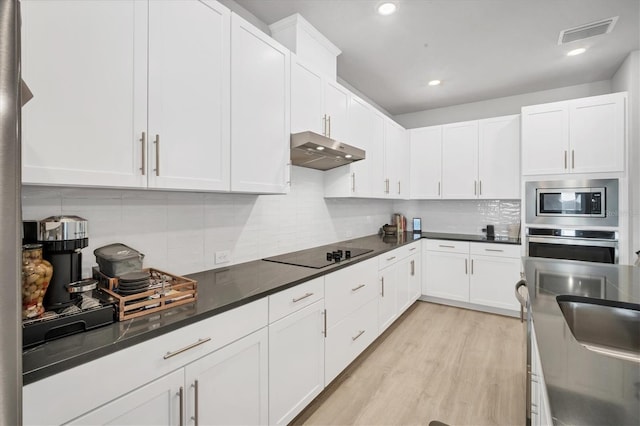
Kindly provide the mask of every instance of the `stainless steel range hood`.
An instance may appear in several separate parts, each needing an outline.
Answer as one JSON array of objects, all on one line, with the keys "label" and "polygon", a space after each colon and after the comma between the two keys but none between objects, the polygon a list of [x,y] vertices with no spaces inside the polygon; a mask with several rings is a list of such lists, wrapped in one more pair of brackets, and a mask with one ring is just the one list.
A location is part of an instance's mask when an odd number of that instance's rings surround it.
[{"label": "stainless steel range hood", "polygon": [[291,159],[293,165],[323,170],[328,170],[360,160],[365,159],[365,151],[363,150],[329,138],[310,131],[291,134]]}]

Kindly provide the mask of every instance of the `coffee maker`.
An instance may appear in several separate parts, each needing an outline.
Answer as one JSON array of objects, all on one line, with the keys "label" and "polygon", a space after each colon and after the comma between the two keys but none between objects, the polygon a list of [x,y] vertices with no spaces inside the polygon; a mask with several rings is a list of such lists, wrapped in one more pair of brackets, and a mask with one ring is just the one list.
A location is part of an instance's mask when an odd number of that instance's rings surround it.
[{"label": "coffee maker", "polygon": [[38,243],[43,245],[43,257],[53,265],[53,275],[46,291],[43,303],[45,308],[49,311],[59,311],[74,304],[74,295],[68,291],[68,284],[82,280],[82,248],[88,247],[87,220],[76,216],[52,216],[39,221],[23,221],[24,231],[24,243]]}]

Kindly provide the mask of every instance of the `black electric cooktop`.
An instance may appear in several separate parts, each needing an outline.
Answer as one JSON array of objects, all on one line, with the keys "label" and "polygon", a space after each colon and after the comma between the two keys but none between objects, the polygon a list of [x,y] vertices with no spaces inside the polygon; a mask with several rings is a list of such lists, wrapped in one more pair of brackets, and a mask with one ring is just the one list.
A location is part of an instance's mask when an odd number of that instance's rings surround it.
[{"label": "black electric cooktop", "polygon": [[320,269],[341,261],[356,257],[373,251],[373,249],[365,249],[348,247],[334,246],[327,246],[316,248],[299,251],[271,257],[263,259],[265,261],[288,264],[298,266]]}]

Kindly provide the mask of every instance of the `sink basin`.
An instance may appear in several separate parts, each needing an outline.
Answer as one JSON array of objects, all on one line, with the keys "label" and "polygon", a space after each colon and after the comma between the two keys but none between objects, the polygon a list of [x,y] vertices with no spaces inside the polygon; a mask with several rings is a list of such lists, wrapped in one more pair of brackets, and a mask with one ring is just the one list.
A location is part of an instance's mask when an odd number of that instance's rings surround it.
[{"label": "sink basin", "polygon": [[576,340],[588,349],[599,353],[640,363],[640,305],[634,304],[575,296],[558,296],[557,301],[563,314],[567,324]]}]

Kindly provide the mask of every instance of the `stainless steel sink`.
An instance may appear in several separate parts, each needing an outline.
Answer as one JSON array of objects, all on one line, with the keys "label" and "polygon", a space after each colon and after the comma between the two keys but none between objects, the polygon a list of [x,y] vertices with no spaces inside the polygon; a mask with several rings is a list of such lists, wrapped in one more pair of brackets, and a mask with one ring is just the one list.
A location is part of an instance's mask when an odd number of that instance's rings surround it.
[{"label": "stainless steel sink", "polygon": [[557,300],[566,322],[577,341],[590,350],[610,356],[640,362],[640,305],[574,296],[558,296]]}]

